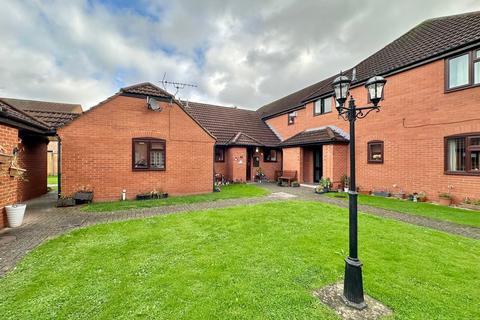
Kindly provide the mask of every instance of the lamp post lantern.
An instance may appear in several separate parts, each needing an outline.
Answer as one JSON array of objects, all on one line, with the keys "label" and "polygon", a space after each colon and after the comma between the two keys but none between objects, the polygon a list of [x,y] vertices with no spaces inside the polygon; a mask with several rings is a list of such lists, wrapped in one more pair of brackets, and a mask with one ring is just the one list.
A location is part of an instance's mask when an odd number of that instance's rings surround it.
[{"label": "lamp post lantern", "polygon": [[368,97],[373,106],[357,107],[353,95],[348,102],[348,107],[345,107],[345,103],[349,95],[349,91],[351,80],[342,74],[334,80],[332,84],[334,90],[335,98],[338,103],[336,108],[340,117],[349,122],[350,128],[350,141],[349,145],[350,157],[349,213],[349,255],[345,260],[345,273],[343,299],[347,305],[358,309],[362,309],[366,307],[363,291],[362,269],[362,265],[358,257],[358,232],[357,209],[358,195],[356,187],[355,148],[355,120],[366,117],[372,110],[380,111],[380,107],[378,104],[383,97],[383,91],[386,81],[383,77],[379,76],[373,77],[366,82],[365,86],[368,92]]}]

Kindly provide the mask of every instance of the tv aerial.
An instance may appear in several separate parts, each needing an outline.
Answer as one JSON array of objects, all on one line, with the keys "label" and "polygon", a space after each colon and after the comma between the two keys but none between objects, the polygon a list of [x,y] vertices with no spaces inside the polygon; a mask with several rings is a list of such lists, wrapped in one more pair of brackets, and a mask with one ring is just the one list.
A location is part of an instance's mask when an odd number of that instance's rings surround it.
[{"label": "tv aerial", "polygon": [[192,84],[179,82],[167,81],[166,78],[166,73],[164,73],[163,79],[160,81],[165,91],[169,91],[167,89],[168,86],[171,86],[175,88],[175,93],[172,95],[176,98],[179,91],[185,89],[183,88],[190,87],[195,88],[198,86],[194,84]]}]

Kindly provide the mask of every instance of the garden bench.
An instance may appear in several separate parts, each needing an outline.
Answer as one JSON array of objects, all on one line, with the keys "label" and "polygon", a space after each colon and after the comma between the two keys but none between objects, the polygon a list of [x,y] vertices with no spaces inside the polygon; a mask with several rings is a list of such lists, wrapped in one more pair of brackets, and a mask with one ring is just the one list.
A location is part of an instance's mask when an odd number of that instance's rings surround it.
[{"label": "garden bench", "polygon": [[279,178],[280,181],[286,180],[288,184],[288,186],[291,186],[291,182],[296,180],[297,176],[297,171],[295,170],[284,170]]}]

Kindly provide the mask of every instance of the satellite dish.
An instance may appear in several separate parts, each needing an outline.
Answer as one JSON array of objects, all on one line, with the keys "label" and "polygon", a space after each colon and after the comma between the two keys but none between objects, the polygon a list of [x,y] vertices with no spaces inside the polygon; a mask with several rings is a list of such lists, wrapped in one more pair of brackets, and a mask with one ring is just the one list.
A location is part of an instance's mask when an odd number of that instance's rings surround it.
[{"label": "satellite dish", "polygon": [[161,111],[161,107],[159,101],[156,100],[156,99],[149,97],[147,99],[147,105],[150,110],[157,111]]}]

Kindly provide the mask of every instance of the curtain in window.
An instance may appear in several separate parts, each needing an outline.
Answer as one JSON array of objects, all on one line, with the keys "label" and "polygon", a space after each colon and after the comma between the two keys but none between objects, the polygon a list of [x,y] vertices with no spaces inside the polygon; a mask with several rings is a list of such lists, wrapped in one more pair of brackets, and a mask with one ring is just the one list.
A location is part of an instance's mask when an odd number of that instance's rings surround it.
[{"label": "curtain in window", "polygon": [[314,109],[314,113],[316,114],[320,114],[322,112],[321,109],[321,100],[317,100],[316,102],[315,100]]},{"label": "curtain in window", "polygon": [[465,140],[462,138],[458,138],[456,139],[452,139],[448,140],[448,171],[465,171]]},{"label": "curtain in window", "polygon": [[474,83],[476,84],[480,84],[480,61],[479,61],[474,64]]},{"label": "curtain in window", "polygon": [[459,86],[466,85],[469,83],[469,56],[470,55],[466,54],[449,60],[449,87],[451,88]]},{"label": "curtain in window", "polygon": [[323,100],[324,102],[324,108],[323,112],[326,113],[331,112],[332,110],[332,97],[328,97]]}]

